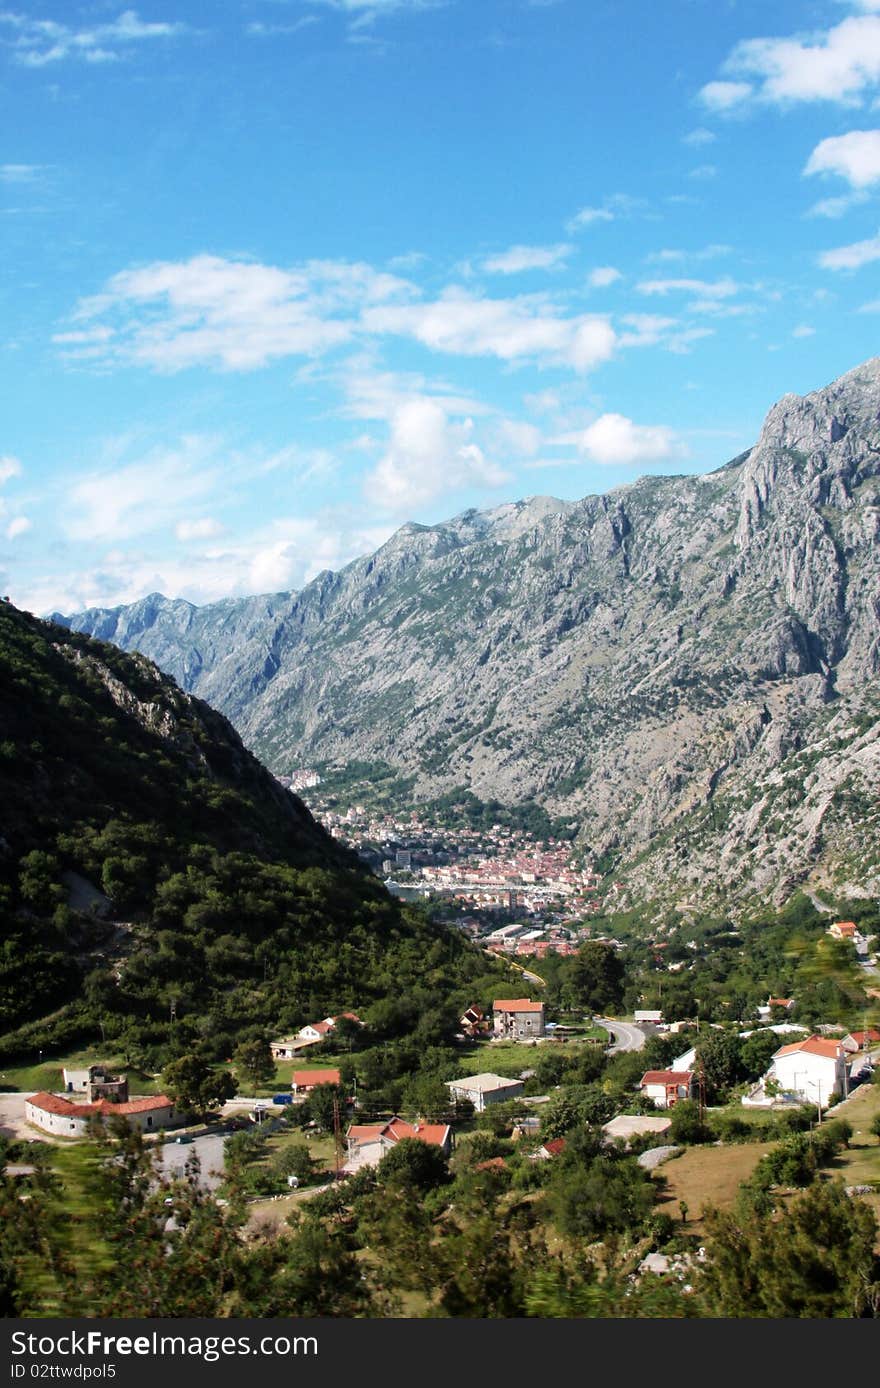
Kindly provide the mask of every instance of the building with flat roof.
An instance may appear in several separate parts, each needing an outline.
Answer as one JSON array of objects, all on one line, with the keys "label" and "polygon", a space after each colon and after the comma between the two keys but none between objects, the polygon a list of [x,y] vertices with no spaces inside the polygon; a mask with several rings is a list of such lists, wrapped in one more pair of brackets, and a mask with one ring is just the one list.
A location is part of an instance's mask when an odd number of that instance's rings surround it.
[{"label": "building with flat roof", "polygon": [[485,1073],[446,1082],[453,1099],[469,1101],[473,1104],[475,1112],[482,1112],[490,1105],[504,1102],[520,1097],[524,1091],[524,1084],[522,1080],[507,1078],[490,1073]]}]

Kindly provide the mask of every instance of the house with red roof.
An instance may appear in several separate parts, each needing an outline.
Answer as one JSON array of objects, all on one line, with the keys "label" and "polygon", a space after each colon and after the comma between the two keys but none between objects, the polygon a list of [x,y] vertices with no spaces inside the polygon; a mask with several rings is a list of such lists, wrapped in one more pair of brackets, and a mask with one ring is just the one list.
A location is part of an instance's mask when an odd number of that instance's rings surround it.
[{"label": "house with red roof", "polygon": [[875,1027],[867,1030],[855,1030],[844,1036],[841,1043],[848,1054],[854,1054],[880,1044],[880,1032]]},{"label": "house with red roof", "polygon": [[173,1102],[164,1095],[139,1097],[123,1102],[114,1102],[104,1099],[93,1102],[74,1102],[64,1097],[43,1091],[34,1094],[25,1101],[25,1120],[55,1136],[77,1138],[86,1136],[90,1122],[95,1119],[102,1121],[111,1116],[124,1118],[131,1126],[145,1132],[156,1131],[170,1126],[176,1118]]},{"label": "house with red roof", "polygon": [[402,1139],[411,1139],[438,1146],[447,1157],[453,1150],[453,1129],[447,1124],[410,1123],[396,1116],[384,1123],[350,1126],[346,1135],[347,1145],[347,1156],[343,1171],[350,1174],[366,1166],[375,1167]]},{"label": "house with red roof", "polygon": [[320,1085],[341,1085],[341,1077],[339,1069],[329,1068],[325,1069],[301,1070],[292,1072],[291,1087],[294,1095],[307,1094]]},{"label": "house with red roof", "polygon": [[493,1002],[493,1029],[495,1037],[520,1041],[544,1037],[545,1030],[544,1003],[521,998],[519,999],[498,999]]},{"label": "house with red roof", "polygon": [[638,1087],[640,1092],[646,1097],[652,1100],[657,1108],[669,1109],[682,1099],[692,1098],[694,1082],[694,1072],[690,1070],[668,1070],[649,1070],[644,1073]]},{"label": "house with red roof", "polygon": [[837,921],[828,927],[827,933],[837,940],[846,941],[853,944],[858,956],[866,956],[868,952],[868,939],[860,932],[856,923],[851,921]]}]

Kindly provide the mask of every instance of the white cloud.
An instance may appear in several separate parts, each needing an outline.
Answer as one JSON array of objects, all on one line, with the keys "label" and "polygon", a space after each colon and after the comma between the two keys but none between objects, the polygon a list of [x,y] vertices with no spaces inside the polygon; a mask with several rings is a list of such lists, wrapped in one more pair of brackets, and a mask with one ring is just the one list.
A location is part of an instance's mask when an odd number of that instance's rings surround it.
[{"label": "white cloud", "polygon": [[692,278],[673,278],[642,281],[636,285],[638,292],[647,295],[664,295],[675,292],[684,292],[696,294],[705,300],[714,300],[732,297],[739,292],[739,285],[728,276],[716,281],[708,281]]},{"label": "white cloud", "polygon": [[838,219],[843,216],[855,206],[865,201],[866,193],[851,193],[844,195],[822,199],[810,207],[805,215],[809,217],[819,217],[827,219]]},{"label": "white cloud", "polygon": [[608,287],[622,278],[621,272],[614,267],[610,266],[601,266],[593,269],[588,276],[588,282],[592,288],[603,288]]},{"label": "white cloud", "polygon": [[[736,45],[723,65],[725,76],[734,79],[709,82],[700,93],[700,98],[709,109],[722,113],[740,107],[751,98],[761,102],[786,105],[807,101],[830,101],[853,105],[861,104],[865,92],[880,80],[880,18],[870,13],[849,17],[830,29],[818,31],[803,37],[762,37],[745,40]],[[874,3],[862,3],[862,9],[878,9]]]},{"label": "white cloud", "polygon": [[[96,323],[97,333],[77,355],[98,356],[143,364],[168,373],[196,365],[214,365],[230,370],[249,370],[288,355],[316,356],[350,339],[356,327],[356,313],[364,306],[412,293],[408,282],[360,263],[313,261],[288,269],[200,254],[187,262],[160,262],[114,275],[100,295],[81,301],[74,316],[80,322],[111,318],[119,324]],[[70,344],[69,333],[60,338]]]},{"label": "white cloud", "polygon": [[713,143],[717,138],[714,132],[704,127],[698,127],[682,137],[682,142],[689,146],[697,148]]},{"label": "white cloud", "polygon": [[70,613],[94,606],[112,606],[132,602],[154,590],[199,604],[233,596],[298,589],[324,569],[338,570],[360,555],[372,552],[390,536],[392,524],[370,526],[329,511],[309,517],[279,517],[255,532],[227,545],[193,547],[182,557],[155,554],[142,549],[116,547],[94,554],[87,569],[72,572],[68,559],[56,573],[44,573],[15,593],[14,600],[33,612],[44,613],[55,610]]},{"label": "white cloud", "polygon": [[880,313],[880,298],[864,303],[857,311],[860,313]]},{"label": "white cloud", "polygon": [[608,359],[614,352],[617,337],[607,319],[593,314],[564,318],[541,300],[525,297],[510,299],[476,298],[460,288],[449,288],[435,302],[384,306],[366,310],[361,321],[368,332],[411,336],[432,350],[466,356],[490,356],[509,362],[535,360],[569,366],[583,372]]},{"label": "white cloud", "polygon": [[536,269],[551,270],[561,268],[573,249],[568,243],[545,247],[517,245],[505,252],[485,259],[482,263],[483,270],[488,273],[501,274],[514,274]]},{"label": "white cloud", "polygon": [[872,238],[823,252],[819,257],[819,264],[824,268],[834,270],[855,270],[880,259],[880,235]]},{"label": "white cloud", "polygon": [[710,180],[716,177],[718,172],[717,166],[710,164],[703,164],[690,170],[688,177],[695,180],[702,181]]},{"label": "white cloud", "polygon": [[517,458],[534,457],[538,452],[542,443],[541,431],[528,422],[508,419],[503,419],[492,429],[492,436],[496,451],[500,454]]},{"label": "white cloud", "polygon": [[179,521],[175,527],[175,534],[177,539],[184,542],[211,538],[220,534],[223,528],[217,520],[207,517],[193,521]]},{"label": "white cloud", "polygon": [[749,83],[717,80],[704,85],[698,95],[702,103],[712,112],[723,113],[740,107],[752,94],[752,87]]},{"label": "white cloud", "polygon": [[614,220],[614,213],[605,207],[594,207],[586,206],[579,210],[566,224],[566,230],[571,233],[598,222],[606,222]]},{"label": "white cloud", "polygon": [[382,507],[397,514],[408,513],[440,495],[465,488],[498,486],[509,480],[507,472],[488,460],[473,439],[473,422],[453,423],[436,399],[408,400],[392,416],[388,450],[368,477],[365,486],[368,496]]},{"label": "white cloud", "polygon": [[250,37],[274,37],[294,34],[319,22],[314,15],[306,15],[291,23],[268,23],[260,21],[254,21],[247,24],[245,31]]},{"label": "white cloud", "polygon": [[0,485],[1,485],[22,473],[22,467],[21,463],[17,458],[10,455],[0,456]]},{"label": "white cloud", "polygon": [[792,337],[796,339],[808,338],[815,335],[816,329],[806,324],[802,324],[795,327],[792,332]]},{"label": "white cloud", "polygon": [[24,185],[33,183],[39,178],[42,172],[42,166],[26,164],[8,163],[0,166],[0,182],[11,185]]},{"label": "white cloud", "polygon": [[576,441],[580,450],[594,462],[604,465],[628,465],[669,460],[684,455],[684,446],[671,429],[661,425],[646,426],[634,424],[631,419],[616,413],[608,413],[601,416],[577,437]]},{"label": "white cloud", "polygon": [[131,462],[113,462],[82,476],[70,487],[62,527],[68,538],[80,542],[115,544],[159,530],[171,530],[178,522],[181,511],[212,493],[217,486],[222,467],[217,441],[199,436],[188,436],[174,448],[154,448],[144,457]]},{"label": "white cloud", "polygon": [[804,169],[804,175],[833,173],[845,178],[855,190],[867,188],[880,181],[880,130],[851,131],[845,135],[826,138],[814,149]]},{"label": "white cloud", "polygon": [[94,64],[116,61],[131,45],[145,41],[171,38],[186,32],[189,26],[175,22],[143,22],[135,10],[126,10],[113,21],[88,28],[76,28],[48,19],[38,19],[12,11],[0,12],[0,23],[8,36],[3,41],[12,47],[15,60],[23,66],[40,68],[69,58]]},{"label": "white cloud", "polygon": [[31,529],[31,521],[22,515],[12,520],[6,528],[6,539],[13,540]]},{"label": "white cloud", "polygon": [[686,250],[679,248],[664,248],[658,251],[649,253],[645,258],[648,262],[671,263],[677,263],[687,261],[702,262],[730,255],[734,249],[729,245],[720,243],[713,243],[704,247],[693,250]]}]

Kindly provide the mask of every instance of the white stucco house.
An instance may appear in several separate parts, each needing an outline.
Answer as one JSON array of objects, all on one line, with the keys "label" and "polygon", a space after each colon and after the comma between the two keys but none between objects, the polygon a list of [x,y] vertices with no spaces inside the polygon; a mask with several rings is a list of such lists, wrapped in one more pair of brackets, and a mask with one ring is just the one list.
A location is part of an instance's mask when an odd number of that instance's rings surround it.
[{"label": "white stucco house", "polygon": [[774,1055],[767,1077],[775,1080],[782,1091],[798,1095],[806,1102],[825,1106],[832,1095],[845,1095],[847,1091],[846,1051],[841,1041],[816,1035],[812,1035],[803,1040],[783,1046]]},{"label": "white stucco house", "polygon": [[141,1097],[118,1103],[102,1100],[90,1103],[77,1103],[61,1096],[39,1091],[26,1100],[25,1109],[26,1121],[56,1136],[75,1138],[87,1136],[89,1122],[96,1118],[102,1120],[112,1116],[124,1118],[131,1126],[145,1132],[156,1131],[168,1127],[179,1118],[170,1099],[163,1095]]}]

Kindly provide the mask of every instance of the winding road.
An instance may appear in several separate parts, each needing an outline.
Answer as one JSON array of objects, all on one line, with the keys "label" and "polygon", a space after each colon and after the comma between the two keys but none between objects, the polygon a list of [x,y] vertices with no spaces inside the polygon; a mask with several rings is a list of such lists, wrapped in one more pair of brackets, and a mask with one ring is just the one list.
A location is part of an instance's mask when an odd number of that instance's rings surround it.
[{"label": "winding road", "polygon": [[606,1029],[611,1035],[613,1042],[609,1049],[608,1054],[614,1054],[640,1050],[644,1047],[646,1040],[645,1032],[634,1024],[610,1020],[605,1018],[596,1018],[596,1024]]}]

